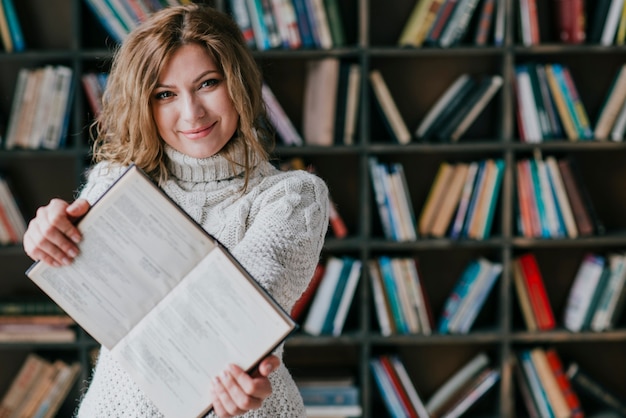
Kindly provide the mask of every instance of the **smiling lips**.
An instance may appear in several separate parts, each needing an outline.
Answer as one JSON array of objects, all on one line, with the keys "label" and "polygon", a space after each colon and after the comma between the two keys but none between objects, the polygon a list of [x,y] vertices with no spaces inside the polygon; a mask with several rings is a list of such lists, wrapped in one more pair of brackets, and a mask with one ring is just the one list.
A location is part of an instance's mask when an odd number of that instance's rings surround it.
[{"label": "smiling lips", "polygon": [[186,138],[191,139],[198,139],[206,137],[212,130],[212,129],[215,125],[215,123],[201,128],[184,131],[181,131],[181,134],[185,136]]}]

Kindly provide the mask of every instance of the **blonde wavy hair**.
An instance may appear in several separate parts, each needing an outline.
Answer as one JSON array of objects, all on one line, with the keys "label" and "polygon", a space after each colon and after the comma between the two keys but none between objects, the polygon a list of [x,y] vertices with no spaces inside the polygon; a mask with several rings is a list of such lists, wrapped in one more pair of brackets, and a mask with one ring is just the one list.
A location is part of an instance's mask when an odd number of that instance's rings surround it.
[{"label": "blonde wavy hair", "polygon": [[134,162],[160,184],[168,178],[167,159],[164,150],[165,143],[159,136],[151,110],[150,101],[160,73],[172,54],[183,45],[194,43],[204,46],[224,75],[230,97],[239,115],[239,121],[236,133],[220,152],[229,162],[243,168],[245,175],[244,190],[248,183],[250,169],[258,162],[268,160],[274,142],[272,133],[268,130],[267,115],[262,96],[262,75],[236,24],[229,16],[210,7],[197,4],[189,4],[184,6],[166,8],[154,14],[137,28],[131,32],[115,52],[106,90],[104,94],[102,111],[92,126],[93,158],[95,162],[106,160],[127,165]]}]

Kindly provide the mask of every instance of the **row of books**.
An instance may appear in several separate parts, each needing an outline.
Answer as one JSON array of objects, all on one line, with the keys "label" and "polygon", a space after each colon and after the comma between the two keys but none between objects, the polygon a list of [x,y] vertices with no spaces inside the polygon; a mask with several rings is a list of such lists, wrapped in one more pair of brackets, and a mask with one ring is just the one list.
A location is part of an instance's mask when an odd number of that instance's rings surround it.
[{"label": "row of books", "polygon": [[560,238],[565,237],[574,238],[604,232],[603,224],[597,215],[593,204],[588,194],[575,160],[569,157],[559,158],[552,156],[521,159],[516,162],[517,220],[519,233],[524,237],[535,238]]},{"label": "row of books", "polygon": [[26,228],[26,222],[24,217],[20,210],[18,203],[7,179],[0,175],[0,245],[18,244],[22,242],[22,238]]},{"label": "row of books", "polygon": [[500,380],[500,370],[489,364],[490,360],[486,353],[480,352],[455,372],[424,402],[410,377],[401,358],[395,354],[384,354],[373,357],[370,361],[370,366],[383,401],[390,415],[395,417],[422,418],[434,417],[449,418],[462,416],[486,394]]},{"label": "row of books", "polygon": [[341,334],[355,294],[361,276],[362,262],[355,258],[347,256],[340,257],[332,256],[326,260],[323,269],[318,268],[309,285],[311,296],[310,304],[302,325],[302,330],[311,335],[330,335],[337,336]]},{"label": "row of books", "polygon": [[491,261],[483,257],[471,260],[466,266],[448,295],[439,317],[435,318],[424,284],[424,279],[421,275],[417,258],[380,256],[370,260],[367,265],[374,302],[375,313],[383,336],[395,334],[414,334],[431,335],[434,331],[443,334],[468,334],[502,272],[502,263]]},{"label": "row of books", "polygon": [[398,41],[399,45],[415,47],[425,46],[448,47],[464,43],[479,46],[487,45],[492,40],[494,45],[499,46],[503,44],[504,34],[505,2],[501,0],[417,0],[404,26]]},{"label": "row of books", "polygon": [[0,301],[0,342],[7,343],[31,343],[35,342],[54,343],[61,343],[72,342],[76,340],[75,321],[50,300],[21,300],[19,301]]},{"label": "row of books", "polygon": [[479,240],[488,238],[491,234],[494,215],[498,203],[504,170],[504,162],[501,158],[489,159],[469,162],[450,163],[445,161],[440,164],[418,219],[418,229],[421,236],[443,237],[447,234],[452,239],[466,238]]},{"label": "row of books", "polygon": [[[553,0],[554,10],[553,23],[559,38],[563,42],[571,44],[580,44],[585,42],[607,46],[616,45],[623,45],[626,38],[626,5],[623,0],[602,0],[592,3],[593,7],[587,7],[585,0]],[[542,28],[539,23],[540,19],[538,12],[538,0],[518,0],[516,13],[519,24],[519,32],[522,43],[526,46],[536,45],[547,39],[549,34],[541,32],[549,27]]]},{"label": "row of books", "polygon": [[342,47],[345,43],[345,37],[339,0],[229,0],[231,13],[241,30],[248,45],[259,50],[263,50],[279,48],[288,49],[314,48],[329,49],[335,47]]},{"label": "row of books", "polygon": [[579,332],[584,329],[598,332],[613,329],[623,311],[626,297],[626,255],[622,253],[611,253],[607,255],[589,253],[583,257],[569,292],[564,313],[564,326],[572,332]]},{"label": "row of books", "polygon": [[17,417],[50,418],[54,417],[73,386],[78,379],[81,369],[79,362],[69,364],[61,360],[49,361],[34,353],[30,353],[23,362],[18,372],[0,401],[0,417]]},{"label": "row of books", "polygon": [[85,2],[107,31],[112,38],[117,42],[122,42],[128,34],[130,32],[154,12],[166,7],[191,3],[191,0],[85,0]]},{"label": "row of books", "polygon": [[594,139],[594,130],[584,105],[581,99],[569,68],[564,65],[555,63],[551,64],[518,64],[515,68],[515,89],[517,105],[518,131],[522,142],[537,143],[545,140],[566,138],[572,141]]},{"label": "row of books", "polygon": [[11,106],[4,145],[7,150],[17,147],[31,149],[57,149],[63,145],[68,127],[72,93],[71,91],[73,72],[72,68],[62,65],[46,66],[32,69],[26,68],[20,69],[16,83]]},{"label": "row of books", "polygon": [[[450,85],[431,107],[414,132],[416,138],[424,140],[434,139],[445,142],[449,141],[454,142],[459,141],[492,100],[503,84],[503,78],[499,75],[485,75],[481,77],[463,73]],[[391,137],[400,144],[407,144],[413,139],[412,135],[398,108],[385,80],[379,70],[372,70],[369,74],[378,108]]]},{"label": "row of books", "polygon": [[577,362],[570,362],[566,368],[554,346],[545,348],[540,346],[518,350],[515,354],[514,359],[515,365],[514,372],[517,385],[522,396],[522,400],[530,417],[562,417],[583,418],[585,414],[582,395],[595,401],[606,409],[611,411],[619,416],[624,416],[626,412],[626,404],[620,399],[606,386],[583,370]]},{"label": "row of books", "polygon": [[0,40],[6,52],[20,52],[27,48],[22,30],[21,24],[14,5],[13,0],[0,0]]},{"label": "row of books", "polygon": [[[614,329],[623,313],[626,296],[626,255],[616,252],[606,255],[590,253],[583,257],[569,290],[563,314],[563,324],[566,329],[573,332],[579,332],[587,330],[598,332]],[[514,285],[524,321],[529,331],[542,331],[554,329],[558,323],[545,287],[545,281],[535,255],[531,253],[525,253],[514,258],[512,264]]]}]

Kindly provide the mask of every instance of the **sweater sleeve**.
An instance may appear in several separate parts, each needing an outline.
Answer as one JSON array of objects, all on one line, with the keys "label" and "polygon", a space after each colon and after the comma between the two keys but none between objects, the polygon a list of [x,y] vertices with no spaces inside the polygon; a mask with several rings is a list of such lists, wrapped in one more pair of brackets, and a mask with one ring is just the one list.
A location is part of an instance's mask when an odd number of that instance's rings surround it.
[{"label": "sweater sleeve", "polygon": [[82,187],[77,197],[86,199],[92,206],[104,193],[122,174],[126,168],[120,165],[105,162],[101,162],[91,168],[88,173],[86,182]]},{"label": "sweater sleeve", "polygon": [[317,265],[328,225],[329,200],[327,187],[323,181],[314,175],[301,171],[279,174],[281,179],[271,187],[266,189],[253,199],[249,217],[244,223],[246,230],[242,239],[232,250],[233,254],[242,264],[270,293],[288,313],[298,298],[306,288]]}]

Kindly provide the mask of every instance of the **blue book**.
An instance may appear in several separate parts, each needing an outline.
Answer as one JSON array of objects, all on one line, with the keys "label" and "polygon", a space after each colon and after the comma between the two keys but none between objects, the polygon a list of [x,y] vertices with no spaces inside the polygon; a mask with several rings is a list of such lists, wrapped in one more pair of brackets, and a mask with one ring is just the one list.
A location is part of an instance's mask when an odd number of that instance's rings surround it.
[{"label": "blue book", "polygon": [[540,221],[542,233],[542,237],[547,238],[551,238],[550,228],[549,228],[547,216],[542,196],[537,163],[534,159],[530,159],[530,168],[532,180],[532,185],[538,214]]},{"label": "blue book", "polygon": [[448,333],[450,323],[460,306],[463,300],[467,295],[480,272],[481,267],[478,260],[472,260],[467,266],[456,283],[446,301],[443,310],[438,326],[438,332],[442,334]]},{"label": "blue book", "polygon": [[462,318],[460,318],[460,323],[457,332],[464,334],[468,333],[480,311],[484,305],[487,298],[501,274],[503,266],[501,263],[486,262],[485,265],[486,271],[484,276],[481,275],[482,279],[480,283],[476,282],[473,286],[477,287],[476,291],[473,295],[472,299],[467,301],[467,309],[465,310]]},{"label": "blue book", "polygon": [[490,236],[494,213],[499,198],[499,194],[501,187],[502,180],[505,168],[505,162],[501,159],[497,159],[494,161],[496,169],[496,175],[495,180],[493,186],[493,191],[489,203],[483,230],[481,231],[480,235],[483,239]]},{"label": "blue book", "polygon": [[519,354],[519,362],[523,372],[527,379],[530,387],[530,391],[540,413],[540,417],[550,418],[554,418],[554,414],[551,407],[546,393],[540,380],[534,365],[530,354],[530,350],[522,350]]},{"label": "blue book", "polygon": [[462,237],[468,237],[468,233],[474,216],[475,216],[476,209],[485,181],[485,173],[487,165],[485,160],[481,160],[479,163],[478,171],[476,175],[476,178],[472,192],[471,198],[468,206],[466,218],[463,226],[463,230],[461,234]]},{"label": "blue book", "polygon": [[389,377],[387,375],[381,363],[380,359],[376,358],[370,359],[370,364],[376,384],[389,413],[394,417],[405,417],[406,413],[401,401],[395,391]]},{"label": "blue book", "polygon": [[347,256],[342,258],[343,265],[341,270],[339,279],[336,285],[329,307],[327,311],[322,329],[322,334],[332,334],[334,321],[336,314],[350,275],[354,261],[355,260]]},{"label": "blue book", "polygon": [[316,45],[311,24],[308,17],[306,6],[306,0],[293,0],[293,4],[297,19],[297,22],[303,48],[312,48],[316,47]]},{"label": "blue book", "polygon": [[320,386],[314,385],[308,386],[298,386],[298,389],[303,399],[305,405],[359,405],[360,401],[359,394],[359,388],[353,385],[346,386],[340,385],[326,385]]},{"label": "blue book", "polygon": [[391,260],[388,256],[380,256],[378,260],[385,290],[391,309],[396,328],[399,334],[408,334],[408,328],[407,321],[404,315],[399,297]]},{"label": "blue book", "polygon": [[1,0],[3,4],[4,9],[6,18],[10,33],[13,45],[13,52],[19,52],[25,50],[26,45],[20,23],[12,0]]}]

